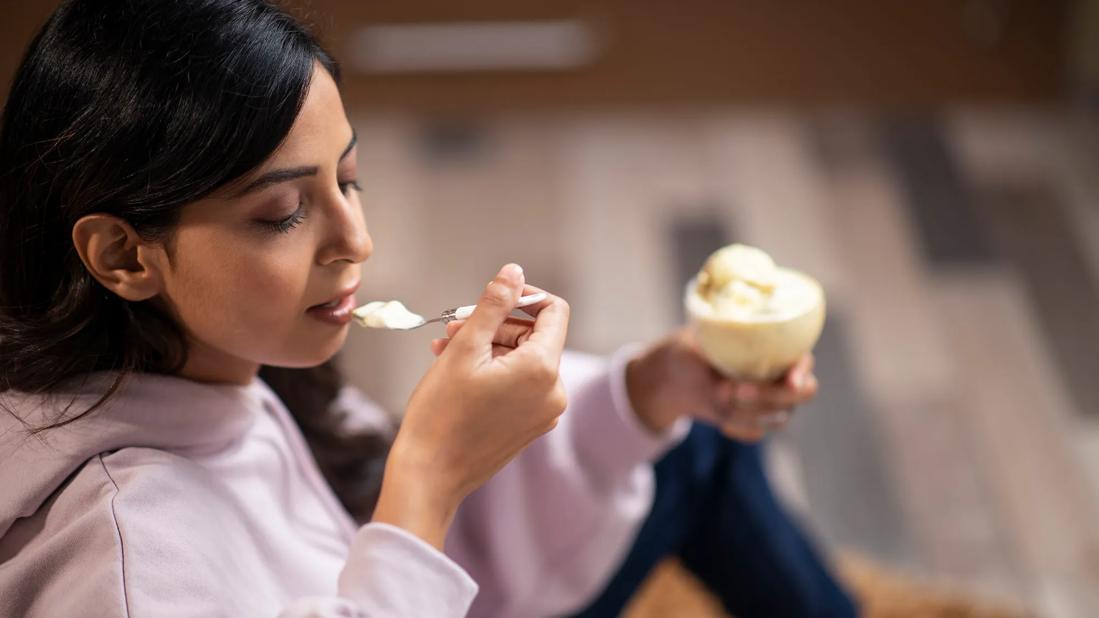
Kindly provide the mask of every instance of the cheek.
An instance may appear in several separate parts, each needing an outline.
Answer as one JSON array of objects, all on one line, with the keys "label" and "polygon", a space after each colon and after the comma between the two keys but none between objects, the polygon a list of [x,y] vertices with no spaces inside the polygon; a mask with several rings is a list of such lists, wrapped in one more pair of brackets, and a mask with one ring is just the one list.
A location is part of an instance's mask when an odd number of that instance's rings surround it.
[{"label": "cheek", "polygon": [[177,237],[172,273],[166,284],[168,295],[190,335],[206,344],[238,356],[254,360],[274,353],[277,347],[291,337],[300,320],[310,265],[310,253],[304,243],[288,238],[267,239],[203,228],[181,231]]}]

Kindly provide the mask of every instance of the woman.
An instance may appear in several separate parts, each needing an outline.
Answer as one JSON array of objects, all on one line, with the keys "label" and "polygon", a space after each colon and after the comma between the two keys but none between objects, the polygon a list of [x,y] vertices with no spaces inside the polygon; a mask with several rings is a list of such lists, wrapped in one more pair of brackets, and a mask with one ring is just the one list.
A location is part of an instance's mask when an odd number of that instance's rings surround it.
[{"label": "woman", "polygon": [[808,357],[779,385],[736,384],[716,378],[681,331],[643,350],[626,348],[609,361],[563,353],[569,306],[556,296],[526,309],[532,320],[507,317],[520,294],[534,291],[516,265],[505,266],[483,292],[474,315],[432,343],[437,359],[411,395],[395,436],[374,404],[341,383],[330,362],[345,339],[361,265],[374,250],[357,196],[356,139],[339,99],[337,64],[298,23],[263,0],[72,0],[61,5],[33,42],[13,84],[0,131],[0,391],[5,414],[0,414],[0,615],[409,616],[615,614],[656,559],[675,553],[742,614],[845,614],[852,607],[770,496],[754,450],[688,418],[693,414],[749,442],[763,436],[763,420],[812,397],[815,386]]}]

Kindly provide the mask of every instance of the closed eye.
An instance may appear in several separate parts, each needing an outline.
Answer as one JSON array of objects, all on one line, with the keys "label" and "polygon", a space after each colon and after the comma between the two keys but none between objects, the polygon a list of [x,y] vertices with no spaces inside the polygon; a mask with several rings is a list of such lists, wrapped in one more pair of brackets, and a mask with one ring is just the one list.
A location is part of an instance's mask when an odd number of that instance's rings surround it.
[{"label": "closed eye", "polygon": [[348,181],[340,182],[338,184],[341,193],[348,196],[351,190],[358,192],[362,191],[362,187],[358,184],[357,180],[352,180]]},{"label": "closed eye", "polygon": [[277,221],[260,221],[260,223],[270,230],[284,234],[296,227],[305,219],[305,212],[303,204],[299,203],[298,208],[288,216]]}]

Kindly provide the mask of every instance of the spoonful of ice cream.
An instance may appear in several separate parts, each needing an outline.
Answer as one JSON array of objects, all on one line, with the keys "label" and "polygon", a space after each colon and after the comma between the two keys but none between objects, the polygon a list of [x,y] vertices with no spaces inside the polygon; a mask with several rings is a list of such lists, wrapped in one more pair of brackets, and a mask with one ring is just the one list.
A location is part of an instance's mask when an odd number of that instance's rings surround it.
[{"label": "spoonful of ice cream", "polygon": [[[451,321],[465,319],[472,315],[476,305],[464,306],[446,310],[438,317],[427,320],[421,315],[411,312],[399,301],[373,301],[357,308],[352,311],[352,318],[363,327],[397,330],[412,330],[433,322],[439,322],[446,323]],[[521,297],[517,303],[516,308],[532,305],[542,301],[547,297],[545,291]]]}]

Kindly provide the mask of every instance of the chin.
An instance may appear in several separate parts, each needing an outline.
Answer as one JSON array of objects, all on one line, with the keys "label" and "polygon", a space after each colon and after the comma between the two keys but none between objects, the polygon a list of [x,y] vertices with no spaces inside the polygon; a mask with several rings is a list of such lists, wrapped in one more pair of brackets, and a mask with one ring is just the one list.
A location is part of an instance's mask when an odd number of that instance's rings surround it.
[{"label": "chin", "polygon": [[303,346],[278,362],[265,363],[288,368],[305,368],[318,366],[332,359],[342,348],[347,336],[348,329],[344,327],[339,335],[322,340],[307,341]]}]

